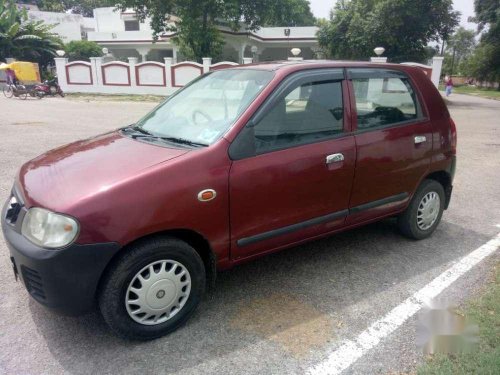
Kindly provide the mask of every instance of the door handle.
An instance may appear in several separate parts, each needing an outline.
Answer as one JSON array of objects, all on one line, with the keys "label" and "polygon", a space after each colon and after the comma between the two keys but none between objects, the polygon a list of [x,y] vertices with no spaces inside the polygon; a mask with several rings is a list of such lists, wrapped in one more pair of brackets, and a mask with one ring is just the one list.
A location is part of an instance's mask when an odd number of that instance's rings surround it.
[{"label": "door handle", "polygon": [[424,136],[415,136],[414,139],[414,143],[417,144],[423,143],[426,142],[426,137]]},{"label": "door handle", "polygon": [[326,158],[326,164],[330,164],[332,163],[344,161],[344,155],[341,153],[334,153],[336,154],[327,155]]}]

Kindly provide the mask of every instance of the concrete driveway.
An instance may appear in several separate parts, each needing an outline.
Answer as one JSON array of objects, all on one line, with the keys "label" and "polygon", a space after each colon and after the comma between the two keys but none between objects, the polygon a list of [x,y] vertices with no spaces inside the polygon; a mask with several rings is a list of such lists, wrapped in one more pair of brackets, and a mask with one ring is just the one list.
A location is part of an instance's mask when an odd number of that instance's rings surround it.
[{"label": "concrete driveway", "polygon": [[[0,373],[10,374],[169,373],[196,374],[302,374],[323,361],[344,340],[353,338],[464,256],[496,236],[500,229],[500,162],[500,102],[467,96],[452,95],[450,110],[457,123],[459,144],[458,167],[453,198],[440,226],[431,238],[416,243],[397,234],[394,221],[388,220],[269,256],[220,274],[214,291],[210,292],[186,327],[164,338],[145,343],[127,342],[112,336],[97,312],[78,318],[56,316],[31,300],[21,284],[14,281],[7,249],[0,234]],[[51,148],[132,123],[152,107],[155,103],[89,102],[55,98],[25,101],[0,98],[0,201],[6,199],[18,168],[26,161]],[[417,317],[413,316],[349,367],[344,373],[385,373],[410,371],[422,358],[414,337]],[[499,258],[497,251],[445,290],[441,296],[458,303],[478,290],[487,278],[489,269]]]}]

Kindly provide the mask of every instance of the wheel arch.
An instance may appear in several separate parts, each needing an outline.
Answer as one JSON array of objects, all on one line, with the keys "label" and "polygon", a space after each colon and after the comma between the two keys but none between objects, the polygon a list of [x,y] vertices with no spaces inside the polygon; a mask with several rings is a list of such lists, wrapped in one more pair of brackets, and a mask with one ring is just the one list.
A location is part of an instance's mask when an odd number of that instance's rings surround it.
[{"label": "wheel arch", "polygon": [[208,287],[211,288],[214,286],[216,278],[216,256],[211,247],[207,239],[199,233],[193,230],[187,229],[172,229],[168,230],[152,233],[138,238],[122,247],[110,260],[101,274],[96,292],[96,296],[99,293],[104,276],[108,273],[109,269],[131,248],[136,244],[159,236],[175,238],[185,242],[194,248],[201,258],[205,267]]},{"label": "wheel arch", "polygon": [[427,175],[424,179],[425,180],[426,179],[433,180],[438,182],[442,185],[445,192],[445,198],[446,196],[445,205],[445,209],[447,209],[449,205],[451,197],[452,181],[452,177],[451,175],[448,171],[442,170],[438,171],[435,171]]}]

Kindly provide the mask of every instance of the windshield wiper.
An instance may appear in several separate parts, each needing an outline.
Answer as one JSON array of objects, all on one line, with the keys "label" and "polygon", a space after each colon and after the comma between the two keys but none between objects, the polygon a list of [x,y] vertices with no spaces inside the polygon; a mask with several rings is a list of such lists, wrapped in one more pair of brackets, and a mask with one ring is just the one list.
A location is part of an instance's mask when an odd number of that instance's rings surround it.
[{"label": "windshield wiper", "polygon": [[175,137],[169,137],[153,136],[153,137],[170,142],[175,143],[188,145],[198,147],[207,147],[208,145],[209,144],[191,141],[187,139]]},{"label": "windshield wiper", "polygon": [[134,125],[130,127],[133,130],[147,136],[153,136],[153,134],[142,128],[138,126]]},{"label": "windshield wiper", "polygon": [[128,131],[130,130],[136,133],[129,136],[134,139],[140,138],[142,139],[146,138],[149,139],[166,141],[172,143],[187,145],[194,147],[207,147],[208,144],[191,141],[187,139],[175,137],[169,137],[157,136],[153,134],[142,128],[135,125],[132,125],[122,129]]}]

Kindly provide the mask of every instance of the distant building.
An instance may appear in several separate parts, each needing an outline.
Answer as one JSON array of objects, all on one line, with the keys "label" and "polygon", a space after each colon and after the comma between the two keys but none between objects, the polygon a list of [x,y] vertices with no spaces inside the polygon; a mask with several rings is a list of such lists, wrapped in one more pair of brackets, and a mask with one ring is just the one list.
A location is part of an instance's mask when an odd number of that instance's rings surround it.
[{"label": "distant building", "polygon": [[61,13],[40,11],[28,11],[28,18],[31,20],[41,20],[48,24],[54,24],[53,32],[57,33],[65,43],[76,40],[87,39],[87,32],[96,30],[95,22],[95,18],[89,17],[84,17],[78,14]]},{"label": "distant building", "polygon": [[[112,7],[94,9],[94,17],[88,18],[73,14],[33,11],[29,11],[29,18],[38,19],[50,24],[56,24],[54,31],[61,36],[64,42],[84,39],[96,42],[107,49],[116,59],[125,59],[129,57],[137,57],[142,61],[163,61],[163,57],[171,57],[175,60],[179,61],[183,60],[178,51],[177,47],[172,41],[173,33],[166,33],[160,36],[157,42],[153,44],[152,33],[149,20],[140,23],[134,11],[128,10],[123,12],[117,11]],[[291,56],[290,49],[298,47],[302,50],[300,56],[306,59],[312,59],[317,57],[318,43],[316,35],[317,27],[264,27],[254,32],[250,32],[243,29],[235,32],[228,28],[220,27],[225,43],[222,59],[241,63],[244,57],[252,57],[258,61],[283,60]]]}]

